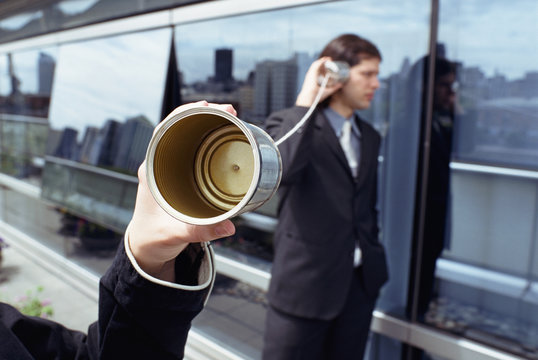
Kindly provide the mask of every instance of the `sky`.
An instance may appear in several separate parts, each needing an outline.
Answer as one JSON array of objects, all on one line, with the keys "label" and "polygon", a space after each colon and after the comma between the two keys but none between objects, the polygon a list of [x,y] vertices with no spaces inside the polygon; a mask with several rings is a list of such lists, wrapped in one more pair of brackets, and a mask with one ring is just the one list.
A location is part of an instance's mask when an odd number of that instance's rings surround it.
[{"label": "sky", "polygon": [[509,79],[520,78],[528,71],[538,71],[538,1],[534,0],[477,0],[473,1],[459,0],[441,0],[440,5],[440,17],[439,40],[447,44],[447,56],[464,62],[466,66],[479,66],[489,77],[498,72],[506,75]]},{"label": "sky", "polygon": [[[401,1],[397,0],[348,0],[233,17],[177,26],[175,33],[179,65],[187,83],[199,80],[204,81],[214,73],[214,51],[219,48],[232,48],[234,52],[234,77],[243,80],[259,61],[289,59],[295,52],[304,53],[313,58],[330,39],[344,32],[357,33],[375,43],[383,55],[380,74],[382,78],[399,71],[405,57],[413,63],[426,53],[429,39],[430,0]],[[54,84],[55,95],[51,104],[50,119],[54,127],[72,126],[83,128],[87,122],[104,121],[109,118],[123,119],[144,113],[155,124],[158,120],[171,34],[171,29],[157,30],[63,45],[42,49],[58,60]],[[501,72],[510,79],[521,78],[527,71],[538,71],[538,0],[512,0],[509,5],[503,0],[440,0],[439,41],[445,44],[448,58],[462,62],[466,66],[478,66],[489,76]],[[27,51],[13,54],[16,73],[21,78],[23,92],[37,91],[37,61],[39,51]],[[5,94],[10,88],[8,75],[4,72],[0,74],[0,94]],[[0,68],[7,69],[6,56],[0,56]]]},{"label": "sky", "polygon": [[[369,1],[341,1],[330,4],[288,9],[258,14],[240,16],[181,26],[177,28],[177,36],[178,52],[189,81],[204,80],[213,70],[214,49],[222,47],[234,48],[234,75],[239,78],[244,78],[248,72],[253,69],[255,63],[266,59],[281,60],[290,58],[294,52],[306,52],[313,57],[329,41],[337,35],[348,32],[356,33],[374,42],[380,49],[384,58],[381,70],[383,76],[398,70],[404,57],[408,56],[413,60],[417,59],[427,50],[428,34],[428,23],[427,0],[420,0],[410,6],[405,2],[396,6],[394,1],[377,3]],[[349,4],[361,4],[354,8]]]},{"label": "sky", "polygon": [[[401,1],[397,0],[354,0],[262,13],[184,25],[177,28],[178,52],[188,81],[203,80],[213,72],[214,49],[225,47],[234,49],[234,75],[238,78],[245,78],[255,62],[266,59],[283,60],[291,57],[294,52],[307,52],[312,56],[336,35],[346,32],[356,33],[374,42],[382,52],[381,77],[398,72],[405,56],[413,63],[426,53],[429,39],[430,0]],[[509,5],[503,0],[440,0],[439,42],[445,43],[448,55],[451,59],[463,62],[465,66],[480,66],[489,77],[497,71],[512,79],[524,76],[525,72],[538,69],[538,0],[512,0]]]},{"label": "sky", "polygon": [[88,42],[65,45],[60,48],[54,81],[52,102],[49,117],[52,127],[58,129],[68,126],[78,128],[79,134],[89,124],[99,127],[108,119],[123,121],[128,117],[144,114],[152,123],[157,124],[160,120],[161,105],[164,88],[164,81],[168,60],[171,37],[170,31],[166,29],[120,36]]}]

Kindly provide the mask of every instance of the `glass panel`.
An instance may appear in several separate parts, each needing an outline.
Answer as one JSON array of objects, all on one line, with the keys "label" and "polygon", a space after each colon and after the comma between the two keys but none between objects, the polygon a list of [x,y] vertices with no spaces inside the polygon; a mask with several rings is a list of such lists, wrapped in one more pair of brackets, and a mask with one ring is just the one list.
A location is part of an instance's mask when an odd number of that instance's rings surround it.
[{"label": "glass panel", "polygon": [[122,234],[115,233],[85,219],[67,212],[65,208],[52,206],[48,203],[36,198],[28,196],[12,190],[4,189],[0,191],[1,220],[34,239],[38,239],[43,245],[73,261],[99,276],[104,274],[115,254],[116,249],[122,238]]},{"label": "glass panel", "polygon": [[246,284],[218,274],[212,293],[204,310],[194,319],[193,324],[194,329],[213,339],[225,347],[233,349],[233,353],[238,353],[245,359],[259,359],[263,341],[263,333],[267,304],[265,293]]},{"label": "glass panel", "polygon": [[47,119],[56,62],[56,48],[48,48],[39,50],[9,54],[1,57],[0,66],[2,73],[0,80],[0,148],[1,164],[0,171],[13,176],[38,184],[40,180],[47,136],[48,123]]},{"label": "glass panel", "polygon": [[[538,152],[538,104],[538,57],[536,23],[537,3],[529,1],[500,2],[466,1],[443,1],[440,8],[439,42],[436,63],[430,157],[423,254],[420,283],[419,318],[428,324],[528,358],[538,357],[538,252],[538,184],[537,180]],[[508,167],[503,169],[477,164]],[[522,167],[533,171],[521,172]]]},{"label": "glass panel", "polygon": [[111,171],[100,171],[94,167],[80,165],[71,161],[62,161],[52,157],[47,159],[42,181],[43,185],[42,196],[46,199],[66,207],[76,213],[83,215],[120,232],[125,229],[132,215],[138,182],[135,177],[119,176]]},{"label": "glass panel", "polygon": [[[455,5],[441,14],[440,41],[445,44],[446,57],[458,63],[458,107],[455,114],[455,128],[454,157],[459,160],[487,163],[494,165],[520,167],[538,169],[538,66],[536,62],[538,58],[536,19],[537,4],[531,1],[521,0],[509,6],[500,2],[489,5],[484,13],[479,12],[481,1],[474,1],[468,5]],[[497,19],[495,22],[482,23],[475,18],[479,13],[481,18]],[[496,41],[483,41],[493,36],[497,37]],[[465,28],[465,37],[461,30]],[[485,39],[482,34],[489,34]]]},{"label": "glass panel", "polygon": [[[389,359],[405,359],[405,356],[403,356],[402,345],[404,345],[400,342],[387,336],[375,333],[370,334],[371,339],[369,340],[364,359],[378,359],[382,360]],[[436,357],[430,360],[444,360],[440,358]],[[428,357],[423,360],[429,359]]]},{"label": "glass panel", "polygon": [[10,94],[11,90],[11,83],[9,75],[8,66],[7,55],[3,54],[0,57],[0,97],[4,100],[1,102],[5,102],[5,98]]},{"label": "glass panel", "polygon": [[113,229],[124,230],[131,215],[136,189],[136,172],[143,160],[154,126],[160,121],[164,81],[172,34],[169,29],[158,30],[65,45],[61,45],[50,116],[50,125],[42,193],[45,198]]},{"label": "glass panel", "polygon": [[4,72],[0,84],[0,94],[1,98],[0,107],[0,112],[7,114],[15,114],[46,118],[48,114],[51,93],[56,62],[56,48],[48,48],[34,51],[7,54],[5,66],[1,66]]},{"label": "glass panel", "polygon": [[[391,279],[385,288],[378,304],[383,310],[402,315],[407,299],[407,285],[409,261],[409,255],[412,229],[417,149],[420,120],[420,96],[416,94],[416,83],[421,84],[420,75],[410,72],[410,65],[427,54],[430,4],[425,0],[402,6],[401,2],[393,1],[381,4],[374,1],[338,2],[225,18],[179,26],[176,30],[176,48],[181,80],[181,99],[184,103],[205,99],[209,101],[230,103],[236,106],[240,119],[260,125],[270,113],[293,104],[302,83],[306,71],[321,49],[329,40],[342,33],[357,33],[373,41],[380,49],[384,58],[381,67],[381,88],[376,95],[371,109],[363,114],[384,137],[389,132],[382,151],[383,161],[379,201],[383,223],[383,241],[386,245],[390,264]],[[215,250],[230,258],[235,250],[240,252],[236,259],[251,260],[245,253],[264,259],[271,259],[271,230],[267,235],[256,230],[215,244]],[[256,212],[274,219],[276,215],[276,200]],[[239,219],[246,228],[264,228],[263,220],[257,226],[254,219]]]}]

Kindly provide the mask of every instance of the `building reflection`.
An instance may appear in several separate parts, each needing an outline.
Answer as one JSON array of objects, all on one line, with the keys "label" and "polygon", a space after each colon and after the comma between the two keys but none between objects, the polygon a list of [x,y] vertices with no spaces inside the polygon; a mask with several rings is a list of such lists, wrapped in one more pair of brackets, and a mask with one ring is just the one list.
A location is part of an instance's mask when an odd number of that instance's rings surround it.
[{"label": "building reflection", "polygon": [[35,117],[47,117],[49,108],[52,87],[52,83],[56,62],[52,56],[44,52],[40,52],[34,70],[37,82],[37,88],[33,91],[22,91],[22,85],[24,78],[17,73],[17,64],[12,53],[7,54],[7,69],[3,69],[8,79],[9,87],[6,95],[0,95],[0,112],[6,114],[34,116]]},{"label": "building reflection", "polygon": [[[512,164],[534,168],[538,166],[536,144],[538,140],[538,123],[533,119],[538,107],[533,98],[538,96],[538,71],[527,71],[522,78],[510,79],[499,73],[488,77],[478,66],[467,66],[459,61],[454,67],[457,72],[461,113],[454,115],[460,119],[454,130],[457,134],[454,145],[454,158],[461,160],[493,162],[498,163],[499,157],[504,160],[504,165]],[[212,102],[229,103],[235,106],[241,119],[260,125],[270,113],[293,105],[301,82],[308,65],[315,57],[304,53],[298,53],[286,60],[266,60],[255,62],[245,79],[236,79],[233,75],[234,62],[233,49],[229,48],[214,49],[214,73],[207,76],[206,81],[182,82],[181,90],[183,103],[206,99]],[[410,69],[409,58],[404,58],[399,72],[391,74],[382,79],[383,85],[372,104],[372,109],[377,109],[377,114],[371,111],[369,118],[383,134],[384,130],[386,120],[382,119],[387,113],[387,98],[390,94],[391,88],[402,88],[406,83]],[[188,75],[194,76],[199,74],[186,74],[183,69],[181,79]],[[177,56],[182,64],[181,49]],[[444,52],[442,44],[439,49]],[[507,152],[507,148],[513,149]]]},{"label": "building reflection", "polygon": [[124,123],[111,119],[106,120],[102,127],[86,126],[81,142],[77,140],[79,135],[77,130],[67,127],[62,130],[50,130],[48,145],[48,154],[57,157],[104,168],[124,173],[135,174],[145,157],[145,152],[153,132],[153,126],[146,116],[142,115],[126,119]]},{"label": "building reflection", "polygon": [[257,124],[261,124],[271,112],[292,106],[295,102],[298,89],[299,70],[305,70],[312,59],[305,54],[296,54],[290,59],[281,61],[268,59],[255,63],[253,68],[248,74],[247,78],[243,80],[233,78],[233,49],[217,49],[214,56],[215,68],[214,74],[208,76],[206,81],[198,81],[187,84],[182,82],[182,98],[184,103],[206,99],[211,102],[233,104],[242,120]]}]

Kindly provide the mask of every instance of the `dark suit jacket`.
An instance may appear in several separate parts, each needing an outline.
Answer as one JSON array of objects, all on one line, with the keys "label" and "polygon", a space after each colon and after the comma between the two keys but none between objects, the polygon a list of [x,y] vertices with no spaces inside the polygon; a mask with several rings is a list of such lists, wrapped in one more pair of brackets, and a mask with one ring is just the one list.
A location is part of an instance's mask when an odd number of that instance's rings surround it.
[{"label": "dark suit jacket", "polygon": [[[361,155],[357,181],[353,179],[348,163],[334,131],[322,111],[316,110],[303,128],[279,146],[282,158],[283,174],[280,189],[279,220],[274,240],[275,253],[268,298],[272,306],[286,313],[308,318],[333,319],[341,310],[347,296],[353,273],[353,255],[356,240],[362,251],[363,280],[367,294],[374,302],[382,285],[388,279],[384,249],[378,241],[378,230],[376,205],[378,154],[381,136],[368,124],[356,117],[361,133]],[[296,124],[308,110],[303,107],[293,107],[273,114],[266,120],[266,130],[276,141]]]}]

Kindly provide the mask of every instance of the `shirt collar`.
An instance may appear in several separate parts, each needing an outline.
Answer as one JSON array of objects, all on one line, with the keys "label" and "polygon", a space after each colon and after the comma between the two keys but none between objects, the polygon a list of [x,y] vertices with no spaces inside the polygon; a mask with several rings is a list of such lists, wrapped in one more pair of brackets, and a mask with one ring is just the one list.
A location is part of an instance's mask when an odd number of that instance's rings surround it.
[{"label": "shirt collar", "polygon": [[352,114],[350,118],[347,119],[335,111],[331,108],[327,106],[327,107],[323,109],[324,114],[328,120],[335,132],[338,138],[340,137],[343,125],[346,120],[351,120],[352,128],[353,133],[358,137],[361,138],[361,133],[356,121],[352,121],[356,114]]}]

